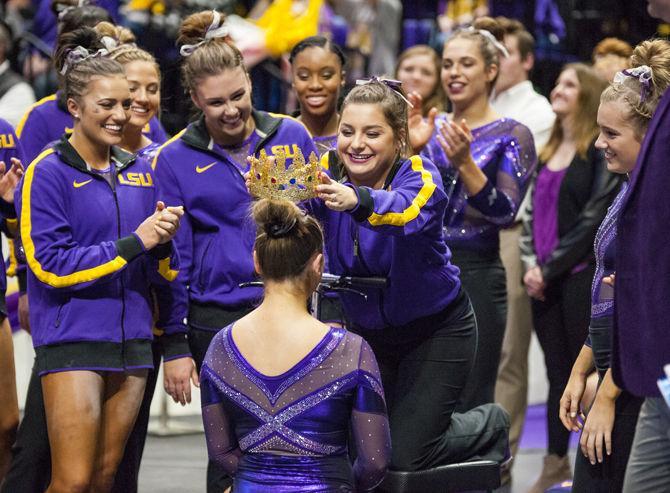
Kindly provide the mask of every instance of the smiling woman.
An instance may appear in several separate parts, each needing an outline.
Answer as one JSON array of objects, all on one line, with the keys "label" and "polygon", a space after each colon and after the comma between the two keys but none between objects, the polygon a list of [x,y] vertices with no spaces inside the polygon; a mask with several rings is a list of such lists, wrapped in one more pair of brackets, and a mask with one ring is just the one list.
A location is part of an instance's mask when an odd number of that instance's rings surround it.
[{"label": "smiling woman", "polygon": [[532,135],[527,127],[514,120],[500,117],[488,101],[498,76],[501,58],[508,54],[501,42],[503,35],[502,25],[490,18],[479,18],[472,28],[459,30],[445,42],[442,55],[441,83],[453,108],[453,114],[429,115],[427,120],[411,119],[410,139],[414,148],[433,161],[440,171],[449,199],[444,221],[446,240],[453,253],[453,262],[460,268],[463,285],[470,296],[478,321],[479,338],[476,360],[459,408],[465,410],[493,400],[506,322],[507,300],[505,273],[500,257],[499,231],[514,222],[516,214],[536,165],[535,149]]},{"label": "smiling woman", "polygon": [[[210,342],[219,330],[249,312],[262,294],[258,288],[240,288],[239,284],[256,278],[251,254],[256,236],[255,226],[248,220],[251,201],[243,175],[250,168],[246,158],[264,151],[270,156],[280,149],[285,152],[288,166],[299,152],[306,158],[317,149],[304,125],[291,117],[254,110],[251,98],[251,83],[241,54],[228,37],[225,16],[213,11],[204,11],[187,17],[181,24],[178,40],[183,58],[182,81],[201,116],[162,147],[153,162],[161,195],[165,200],[185,206],[186,213],[182,220],[182,227],[175,240],[183,267],[177,281],[188,288],[188,297],[177,301],[188,310],[190,342],[196,364],[200,367]],[[223,469],[210,465],[208,476],[209,489],[222,492],[231,482]]]},{"label": "smiling woman", "polygon": [[620,181],[616,175],[608,172],[604,156],[594,145],[597,134],[596,116],[601,94],[607,83],[593,69],[583,64],[568,64],[563,69],[551,94],[551,102],[556,118],[549,141],[540,154],[540,163],[531,200],[525,214],[521,241],[521,253],[525,271],[524,284],[532,302],[533,325],[544,354],[549,383],[548,406],[548,451],[542,472],[531,491],[539,493],[553,484],[571,478],[567,453],[570,434],[561,423],[557,412],[563,390],[569,378],[571,365],[579,353],[588,332],[590,289],[595,267],[592,249],[596,231],[617,191]]},{"label": "smiling woman", "polygon": [[[154,304],[151,290],[154,285],[172,290],[184,289],[179,284],[167,287],[176,274],[177,256],[169,243],[179,226],[182,209],[157,202],[156,187],[127,184],[131,176],[142,176],[146,184],[152,181],[149,164],[117,147],[130,118],[131,96],[122,66],[107,57],[100,36],[88,27],[62,35],[56,57],[58,70],[64,75],[64,96],[74,123],[71,135],[65,134],[60,141],[41,153],[28,169],[16,204],[28,268],[30,323],[36,354],[36,368],[41,378],[52,463],[50,492],[95,490],[109,492],[144,392],[147,370],[153,367],[151,349]],[[183,319],[176,305],[159,304],[158,325],[165,329],[166,352],[176,357],[188,357]],[[168,300],[180,296],[171,293]]]},{"label": "smiling woman", "polygon": [[337,124],[339,116],[337,109],[341,91],[345,82],[345,71],[346,59],[340,47],[323,36],[313,36],[303,40],[295,46],[291,52],[289,60],[292,67],[292,85],[297,96],[300,107],[299,120],[304,123],[312,135],[320,155],[334,148],[337,135]]},{"label": "smiling woman", "polygon": [[134,33],[125,28],[115,26],[107,22],[101,22],[95,26],[95,30],[104,37],[107,48],[110,52],[109,57],[118,62],[123,66],[131,95],[130,118],[125,128],[120,146],[128,151],[152,158],[159,143],[153,142],[149,136],[142,134],[149,126],[152,119],[157,116],[160,108],[160,70],[156,61],[152,55],[136,46]]},{"label": "smiling woman", "polygon": [[[408,471],[426,469],[479,456],[501,461],[505,454],[507,419],[503,410],[494,404],[483,406],[464,416],[456,417],[453,413],[465,385],[476,350],[476,321],[467,295],[462,289],[457,269],[450,261],[451,254],[444,240],[442,220],[448,203],[437,167],[428,159],[408,155],[407,102],[400,89],[388,87],[384,81],[373,79],[355,87],[343,101],[336,151],[329,152],[333,175],[342,176],[340,183],[323,175],[317,198],[305,205],[324,225],[330,272],[338,275],[388,278],[386,287],[362,289],[366,298],[348,293],[341,294],[349,330],[359,334],[370,344],[378,360],[389,413],[392,441],[392,469]],[[482,435],[490,438],[485,444]]]},{"label": "smiling woman", "polygon": [[[130,93],[129,119],[124,127],[119,147],[136,154],[140,158],[151,162],[162,142],[154,142],[145,132],[158,114],[160,107],[160,69],[154,57],[149,53],[136,46],[134,34],[128,29],[105,22],[95,25],[95,30],[102,36],[109,51],[108,57],[122,64]],[[194,370],[194,362],[189,358],[175,358],[175,354],[165,353],[161,338],[155,338],[152,344],[153,368],[148,374],[146,387],[138,416],[126,447],[128,451],[124,457],[136,458],[123,460],[119,467],[115,484],[116,490],[132,492],[136,491],[140,464],[148,427],[151,402],[154,394],[161,361],[163,359],[164,386],[176,402],[186,403],[191,389],[188,377]],[[126,185],[141,186],[153,186],[152,174],[128,173],[119,177],[119,183]],[[153,286],[154,290],[157,294],[157,301],[162,304],[171,297],[159,286]]]},{"label": "smiling woman", "polygon": [[399,56],[396,68],[396,78],[402,82],[406,93],[417,92],[423,100],[422,112],[424,117],[428,116],[429,110],[434,107],[439,111],[444,111],[446,102],[446,96],[440,80],[440,73],[442,62],[439,55],[432,47],[424,45],[417,45],[406,50]]}]

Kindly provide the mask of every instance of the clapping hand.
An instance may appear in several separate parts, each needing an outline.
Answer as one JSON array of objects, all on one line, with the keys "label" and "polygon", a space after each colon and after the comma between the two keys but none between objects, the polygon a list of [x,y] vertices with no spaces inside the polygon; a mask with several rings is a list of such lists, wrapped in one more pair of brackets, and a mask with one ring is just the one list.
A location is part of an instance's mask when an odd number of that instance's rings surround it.
[{"label": "clapping hand", "polygon": [[458,169],[465,165],[472,160],[470,148],[473,138],[472,132],[464,119],[458,124],[452,121],[445,122],[439,126],[437,139],[442,149],[453,166]]},{"label": "clapping hand", "polygon": [[413,107],[409,109],[408,119],[409,141],[414,152],[418,154],[429,141],[435,130],[435,119],[438,112],[436,108],[431,108],[426,118],[423,117],[422,111],[423,101],[421,96],[416,92],[409,92],[408,99]]},{"label": "clapping hand", "polygon": [[180,224],[180,220],[184,213],[183,206],[171,207],[166,207],[164,203],[159,201],[155,213],[156,217],[155,230],[160,237],[159,244],[163,244],[172,240],[178,229]]},{"label": "clapping hand", "polygon": [[24,169],[20,160],[16,158],[11,158],[11,168],[7,171],[5,162],[0,160],[0,198],[8,203],[14,203],[14,193],[19,181],[23,175]]}]

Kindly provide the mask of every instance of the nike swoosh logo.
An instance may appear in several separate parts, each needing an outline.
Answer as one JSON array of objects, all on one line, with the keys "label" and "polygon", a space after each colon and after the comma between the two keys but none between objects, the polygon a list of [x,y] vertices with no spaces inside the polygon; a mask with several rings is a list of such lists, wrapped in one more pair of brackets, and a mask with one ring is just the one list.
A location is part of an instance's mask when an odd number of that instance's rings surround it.
[{"label": "nike swoosh logo", "polygon": [[213,162],[203,167],[197,166],[196,167],[196,172],[198,173],[202,173],[206,171],[212,167],[217,164],[217,162]]},{"label": "nike swoosh logo", "polygon": [[81,182],[76,182],[78,181],[74,180],[73,183],[74,188],[79,188],[91,182],[93,180],[91,179]]}]

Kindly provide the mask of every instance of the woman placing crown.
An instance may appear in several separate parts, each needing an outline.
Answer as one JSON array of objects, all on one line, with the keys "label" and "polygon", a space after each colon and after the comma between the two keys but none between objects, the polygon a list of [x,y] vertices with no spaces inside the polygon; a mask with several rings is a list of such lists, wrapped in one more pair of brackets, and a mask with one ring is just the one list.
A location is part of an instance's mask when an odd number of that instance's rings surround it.
[{"label": "woman placing crown", "polygon": [[[172,203],[183,204],[186,211],[176,243],[181,256],[182,268],[179,281],[188,286],[188,299],[183,300],[184,307],[188,309],[189,339],[193,355],[199,369],[210,343],[216,332],[249,312],[261,295],[260,290],[253,288],[241,289],[238,284],[255,279],[252,254],[256,228],[248,215],[251,200],[242,174],[248,169],[247,157],[265,150],[268,155],[285,155],[288,165],[299,150],[306,157],[316,150],[308,132],[302,124],[288,117],[257,111],[252,106],[250,80],[240,52],[230,43],[223,15],[213,11],[204,11],[190,16],[182,22],[178,39],[183,57],[182,78],[194,104],[202,113],[201,117],[165,144],[158,152],[153,164],[164,199]],[[221,492],[230,482],[222,471],[215,472],[210,468],[208,475],[209,488]]]},{"label": "woman placing crown", "polygon": [[353,89],[344,101],[339,124],[335,165],[339,167],[346,183],[332,181],[322,173],[323,184],[317,187],[318,197],[305,204],[324,225],[330,272],[340,275],[387,277],[388,287],[363,289],[368,299],[346,293],[341,295],[350,330],[360,334],[369,342],[378,360],[388,407],[393,447],[391,467],[400,470],[420,470],[466,459],[476,455],[502,460],[505,454],[507,418],[503,410],[491,403],[462,415],[453,414],[474,359],[477,334],[475,318],[467,295],[461,288],[457,268],[450,263],[450,253],[443,239],[442,222],[447,202],[439,173],[431,162],[418,156],[407,157],[407,103],[400,91],[389,87],[393,82],[375,79]]}]

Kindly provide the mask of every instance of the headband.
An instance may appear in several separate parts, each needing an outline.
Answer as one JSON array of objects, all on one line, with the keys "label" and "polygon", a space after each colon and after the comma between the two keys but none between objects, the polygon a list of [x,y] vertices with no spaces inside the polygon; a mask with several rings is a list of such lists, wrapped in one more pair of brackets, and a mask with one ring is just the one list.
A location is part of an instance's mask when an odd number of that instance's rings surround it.
[{"label": "headband", "polygon": [[652,91],[652,70],[647,64],[630,69],[626,69],[615,74],[613,81],[614,84],[624,84],[625,78],[634,78],[640,83],[640,103],[644,103],[645,101],[650,95]]},{"label": "headband", "polygon": [[109,54],[109,50],[102,48],[93,53],[89,52],[89,50],[81,46],[77,46],[76,48],[69,50],[66,56],[65,62],[60,72],[61,75],[65,75],[67,71],[75,65],[82,62],[82,61],[100,56],[105,56]]},{"label": "headband", "polygon": [[373,83],[380,83],[386,86],[392,90],[397,94],[408,104],[410,108],[414,108],[411,102],[403,95],[401,90],[402,86],[402,81],[390,79],[382,78],[374,76],[368,79],[360,79],[356,81],[356,86],[367,85]]},{"label": "headband", "polygon": [[490,31],[483,29],[477,29],[471,26],[463,29],[464,31],[479,34],[485,38],[499,51],[500,51],[505,58],[509,57],[509,53],[505,46],[498,40],[495,37]]},{"label": "headband", "polygon": [[180,49],[181,56],[186,57],[191,55],[198,47],[215,38],[224,38],[229,36],[229,30],[222,21],[221,14],[214,10],[213,13],[213,18],[212,22],[206,31],[204,38],[194,44],[185,44]]}]

